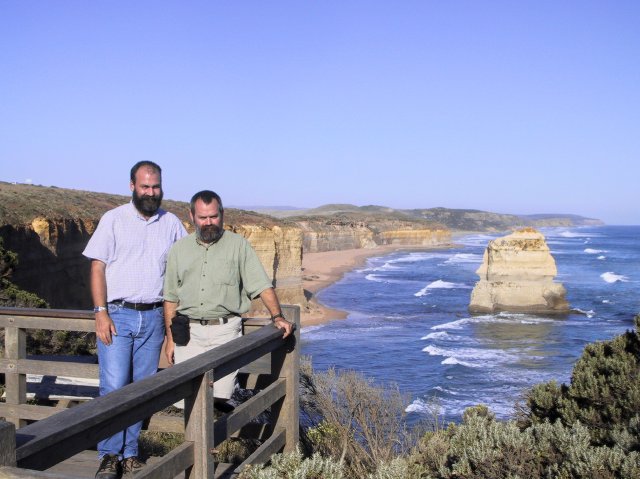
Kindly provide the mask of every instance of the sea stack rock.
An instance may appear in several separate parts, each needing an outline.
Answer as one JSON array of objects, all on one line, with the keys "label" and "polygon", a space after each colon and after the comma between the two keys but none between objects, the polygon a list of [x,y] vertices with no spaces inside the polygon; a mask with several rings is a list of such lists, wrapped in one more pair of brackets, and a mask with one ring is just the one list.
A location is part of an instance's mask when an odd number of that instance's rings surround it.
[{"label": "sea stack rock", "polygon": [[569,305],[565,298],[566,291],[563,285],[552,281],[557,274],[556,265],[542,234],[533,228],[524,228],[506,236],[490,241],[484,253],[483,262],[477,272],[481,279],[473,288],[469,309],[471,313],[520,312],[546,314],[560,314],[569,312]]}]

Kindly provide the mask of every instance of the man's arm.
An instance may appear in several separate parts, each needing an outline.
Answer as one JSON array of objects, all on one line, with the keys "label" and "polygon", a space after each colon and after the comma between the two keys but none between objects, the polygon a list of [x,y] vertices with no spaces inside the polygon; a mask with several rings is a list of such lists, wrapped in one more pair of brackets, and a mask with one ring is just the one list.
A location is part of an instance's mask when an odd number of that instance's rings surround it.
[{"label": "man's arm", "polygon": [[[91,263],[90,282],[90,287],[94,306],[98,306],[107,307],[106,265],[103,261],[93,259]],[[112,335],[118,335],[114,324],[108,313],[108,309],[106,309],[95,313],[95,325],[97,338],[107,346],[111,344],[112,340]]]},{"label": "man's arm", "polygon": [[164,317],[166,333],[165,353],[167,361],[170,365],[174,364],[174,359],[175,343],[173,340],[171,329],[172,320],[176,315],[177,307],[178,303],[172,302],[165,300],[164,303]]},{"label": "man's arm", "polygon": [[[271,315],[273,317],[282,313],[280,304],[276,294],[273,288],[268,288],[260,293],[260,297]],[[292,331],[292,324],[284,319],[282,316],[275,319],[274,324],[277,328],[284,330],[283,338],[288,337]]]}]

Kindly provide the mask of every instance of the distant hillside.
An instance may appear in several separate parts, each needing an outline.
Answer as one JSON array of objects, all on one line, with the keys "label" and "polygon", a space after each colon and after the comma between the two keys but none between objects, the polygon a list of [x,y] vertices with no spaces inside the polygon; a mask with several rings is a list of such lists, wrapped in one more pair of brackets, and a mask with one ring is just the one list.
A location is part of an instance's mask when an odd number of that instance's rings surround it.
[{"label": "distant hillside", "polygon": [[256,210],[264,213],[278,217],[296,220],[303,218],[349,214],[352,219],[360,215],[365,218],[371,215],[375,217],[386,216],[390,218],[403,219],[408,221],[418,219],[444,226],[454,231],[504,231],[523,226],[531,226],[535,227],[600,225],[604,224],[601,220],[570,214],[552,214],[518,215],[496,213],[469,209],[450,209],[441,207],[420,209],[395,209],[383,206],[369,205],[361,207],[349,204],[328,204],[316,208],[282,211],[272,211]]},{"label": "distant hillside", "polygon": [[[131,201],[131,195],[120,195],[79,190],[23,184],[14,184],[0,181],[0,225],[20,225],[29,224],[37,217],[44,217],[51,220],[66,219],[98,220],[107,210]],[[239,224],[249,224],[268,227],[283,223],[274,217],[250,211],[227,208],[225,212],[225,223],[234,225]],[[162,208],[175,214],[187,225],[189,222],[188,211],[189,203],[163,199]]]}]

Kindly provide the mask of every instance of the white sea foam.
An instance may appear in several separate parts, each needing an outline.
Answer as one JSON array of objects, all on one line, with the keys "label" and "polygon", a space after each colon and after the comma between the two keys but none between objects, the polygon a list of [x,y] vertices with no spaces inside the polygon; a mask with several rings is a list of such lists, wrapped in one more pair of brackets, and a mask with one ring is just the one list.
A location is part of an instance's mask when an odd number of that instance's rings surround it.
[{"label": "white sea foam", "polygon": [[601,303],[608,304],[611,302],[611,301],[607,299],[605,299],[601,301],[603,302]]},{"label": "white sea foam", "polygon": [[431,345],[428,346],[422,349],[423,352],[427,352],[430,356],[449,356],[450,352],[447,350]]},{"label": "white sea foam", "polygon": [[366,280],[376,282],[385,282],[385,280],[378,275],[372,273],[365,276],[365,278]]},{"label": "white sea foam", "polygon": [[413,252],[406,255],[391,259],[386,262],[391,265],[401,263],[416,262],[421,261],[425,261],[430,259],[437,258],[444,255],[441,253],[433,253],[417,252]]},{"label": "white sea foam", "polygon": [[585,248],[587,249],[584,249],[584,252],[588,254],[599,254],[607,252],[606,250],[601,250],[589,248]]},{"label": "white sea foam", "polygon": [[596,259],[601,260],[607,259],[606,258],[606,257],[607,256],[601,255]]},{"label": "white sea foam", "polygon": [[432,330],[449,329],[454,329],[458,330],[463,328],[463,326],[473,320],[470,318],[466,318],[458,320],[438,325],[432,326],[431,328]]},{"label": "white sea foam", "polygon": [[326,325],[322,324],[321,325],[305,326],[300,328],[300,334],[308,334],[321,329]]},{"label": "white sea foam", "polygon": [[442,331],[440,332],[430,333],[425,336],[421,338],[421,340],[438,339],[445,339],[449,337],[449,335],[446,331]]},{"label": "white sea foam", "polygon": [[589,310],[587,311],[577,308],[576,307],[573,311],[584,315],[588,317],[589,318],[591,318],[595,316],[595,312],[593,310]]},{"label": "white sea foam", "polygon": [[623,282],[628,282],[628,277],[623,275],[612,273],[614,272],[606,272],[600,275],[600,276],[604,281],[608,283]]},{"label": "white sea foam", "polygon": [[427,291],[429,290],[428,286],[426,286],[419,291],[413,294],[415,295],[413,296],[420,297],[424,296],[430,293]]},{"label": "white sea foam", "polygon": [[478,254],[470,253],[458,253],[446,260],[445,263],[451,264],[452,263],[481,263],[482,259],[482,255]]},{"label": "white sea foam", "polygon": [[452,289],[456,288],[471,289],[471,287],[461,283],[453,283],[441,280],[437,280],[432,282],[416,293],[415,292],[414,296],[419,297],[428,294],[428,290],[433,289]]},{"label": "white sea foam", "polygon": [[441,364],[446,365],[461,365],[467,367],[473,368],[482,367],[479,365],[477,365],[460,360],[454,357],[448,357],[448,358],[442,361]]},{"label": "white sea foam", "polygon": [[598,236],[591,233],[587,234],[583,233],[579,233],[572,231],[564,231],[560,233],[559,232],[559,236],[567,238],[589,238],[592,236]]}]

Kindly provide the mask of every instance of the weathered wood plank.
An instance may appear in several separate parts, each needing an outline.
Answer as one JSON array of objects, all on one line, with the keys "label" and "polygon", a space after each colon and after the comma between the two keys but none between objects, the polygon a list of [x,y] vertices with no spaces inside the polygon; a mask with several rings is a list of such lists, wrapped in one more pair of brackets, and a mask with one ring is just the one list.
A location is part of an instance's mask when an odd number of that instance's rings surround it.
[{"label": "weathered wood plank", "polygon": [[194,382],[194,391],[189,397],[185,398],[184,420],[185,424],[185,440],[194,442],[193,459],[193,468],[191,472],[195,478],[207,478],[213,476],[215,467],[212,451],[214,442],[213,431],[213,394],[214,376],[212,371],[206,371],[198,382]]},{"label": "weathered wood plank", "polygon": [[[9,367],[5,373],[6,397],[6,404],[10,404],[14,405],[21,404],[26,402],[26,377],[17,371],[17,364],[14,364],[13,368]],[[26,358],[26,336],[25,331],[15,327],[5,327],[5,357],[16,362],[21,359]],[[26,422],[20,419],[19,416],[6,416],[6,420],[11,422],[18,427],[24,426]]]},{"label": "weathered wood plank", "polygon": [[97,379],[99,378],[99,367],[97,364],[77,363],[65,361],[33,360],[35,359],[0,359],[0,373],[25,374],[32,374],[50,376],[54,376]]},{"label": "weathered wood plank", "polygon": [[42,317],[20,316],[0,316],[0,327],[18,327],[22,329],[42,329],[58,331],[95,332],[95,326],[94,322],[87,319],[79,319],[64,317],[65,318],[47,317]]},{"label": "weathered wood plank", "polygon": [[0,421],[0,466],[10,466],[12,467],[16,465],[16,459],[15,424],[8,422]]},{"label": "weathered wood plank", "polygon": [[69,318],[79,318],[93,320],[94,316],[93,312],[88,310],[51,309],[35,308],[24,308],[0,307],[0,317],[4,316],[33,317]]},{"label": "weathered wood plank", "polygon": [[27,478],[36,479],[86,479],[86,477],[71,476],[67,473],[61,473],[47,472],[4,466],[6,467],[0,467],[0,479],[23,479]]},{"label": "weathered wood plank", "polygon": [[[68,457],[103,438],[120,430],[126,425],[141,420],[189,395],[191,391],[191,381],[208,370],[213,369],[223,375],[237,368],[242,362],[247,363],[264,354],[282,346],[281,332],[273,327],[265,327],[259,331],[240,338],[167,369],[159,373],[94,400],[17,430],[17,457],[19,466],[41,469]],[[63,440],[66,446],[64,452],[57,446]]]},{"label": "weathered wood plank", "polygon": [[18,405],[12,404],[0,403],[0,416],[9,417],[19,417],[25,420],[36,420],[38,421],[49,417],[55,414],[60,413],[60,409],[49,406],[43,406],[28,404],[22,404]]},{"label": "weathered wood plank", "polygon": [[286,307],[285,316],[296,325],[293,335],[288,340],[289,344],[286,350],[282,348],[272,354],[272,368],[274,377],[287,378],[286,393],[283,401],[276,403],[272,409],[275,419],[274,428],[284,428],[287,432],[285,452],[294,451],[299,441],[299,397],[300,327],[300,307]]},{"label": "weathered wood plank", "polygon": [[135,475],[136,479],[173,479],[193,465],[194,453],[194,444],[191,442],[185,442],[174,449],[164,456],[159,460],[149,464]]}]

